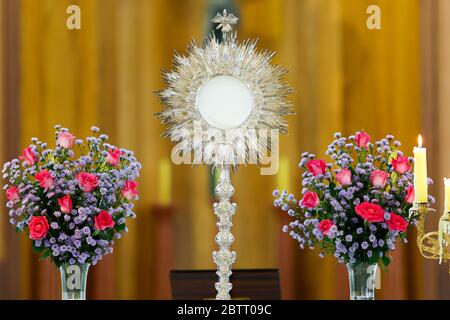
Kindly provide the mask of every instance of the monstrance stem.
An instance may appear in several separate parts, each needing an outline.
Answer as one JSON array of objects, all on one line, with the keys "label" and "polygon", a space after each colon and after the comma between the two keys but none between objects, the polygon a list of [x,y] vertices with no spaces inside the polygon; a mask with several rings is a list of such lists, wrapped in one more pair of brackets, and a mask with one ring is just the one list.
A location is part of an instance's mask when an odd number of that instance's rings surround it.
[{"label": "monstrance stem", "polygon": [[215,215],[217,216],[217,226],[219,231],[215,238],[215,242],[219,245],[219,250],[213,252],[213,259],[217,266],[217,271],[216,273],[219,277],[219,281],[214,284],[217,291],[216,300],[231,300],[230,292],[232,288],[232,284],[230,282],[230,277],[232,273],[231,268],[232,264],[235,262],[236,254],[234,251],[230,251],[230,247],[234,240],[233,236],[231,233],[232,221],[232,217],[236,210],[236,204],[229,201],[234,192],[234,189],[231,183],[230,176],[230,166],[225,165],[215,169],[220,171],[220,176],[218,184],[215,190],[216,195],[218,196],[219,202],[213,205]]}]

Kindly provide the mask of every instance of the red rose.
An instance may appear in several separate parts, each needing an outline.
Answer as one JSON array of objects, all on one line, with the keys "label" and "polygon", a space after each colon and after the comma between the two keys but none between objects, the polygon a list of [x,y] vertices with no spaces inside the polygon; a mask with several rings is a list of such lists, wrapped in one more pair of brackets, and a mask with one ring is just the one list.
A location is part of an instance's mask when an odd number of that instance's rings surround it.
[{"label": "red rose", "polygon": [[70,196],[71,195],[67,195],[57,200],[60,207],[61,212],[67,214],[71,213],[72,211],[72,200]]},{"label": "red rose", "polygon": [[117,148],[116,148],[113,150],[108,151],[107,159],[106,159],[108,163],[112,166],[116,166],[119,164],[121,155],[124,154]]},{"label": "red rose", "polygon": [[414,188],[413,186],[409,186],[407,189],[407,193],[405,197],[405,201],[410,204],[413,204],[415,200],[415,193]]},{"label": "red rose", "polygon": [[360,216],[366,221],[371,222],[380,222],[384,221],[384,213],[385,213],[382,207],[376,204],[375,204],[368,202],[364,202],[355,207],[355,209],[356,213]]},{"label": "red rose", "polygon": [[46,217],[44,216],[33,216],[30,221],[28,225],[29,230],[30,234],[30,238],[34,240],[39,240],[45,237],[46,236],[49,229],[49,225]]},{"label": "red rose", "polygon": [[328,235],[330,231],[331,227],[335,226],[334,225],[332,221],[328,219],[323,219],[325,220],[320,221],[318,227],[321,232],[325,235]]},{"label": "red rose", "polygon": [[111,216],[108,212],[103,210],[99,214],[94,217],[94,221],[95,227],[97,230],[103,230],[107,228],[111,228],[114,227],[115,223]]},{"label": "red rose", "polygon": [[408,223],[404,218],[399,215],[392,213],[390,214],[390,218],[387,222],[387,224],[389,228],[389,230],[394,231],[398,231],[405,232],[407,228],[408,224]]},{"label": "red rose", "polygon": [[301,201],[301,204],[308,208],[310,208],[312,209],[318,206],[320,201],[318,196],[315,192],[309,191],[307,192],[306,192]]},{"label": "red rose", "polygon": [[34,165],[37,161],[38,160],[34,153],[34,151],[29,147],[28,147],[24,149],[23,152],[22,156],[19,157],[19,159],[23,160],[25,164],[30,166]]},{"label": "red rose", "polygon": [[355,137],[356,142],[358,147],[366,149],[371,139],[370,135],[364,132],[358,132]]},{"label": "red rose", "polygon": [[389,176],[389,174],[387,172],[379,170],[374,170],[376,171],[373,171],[370,177],[371,183],[377,188],[383,188],[385,187],[387,183],[387,179]]},{"label": "red rose", "polygon": [[80,188],[85,192],[92,192],[98,185],[98,178],[95,174],[85,173],[87,172],[83,172],[79,174],[76,177],[79,182]]},{"label": "red rose", "polygon": [[315,176],[319,175],[320,174],[324,174],[326,170],[327,166],[325,161],[323,160],[310,160],[306,165],[307,169]]},{"label": "red rose", "polygon": [[11,201],[15,201],[20,199],[19,189],[15,186],[10,186],[6,191],[6,195],[8,200]]},{"label": "red rose", "polygon": [[48,188],[52,186],[53,186],[54,180],[52,176],[48,170],[43,170],[40,172],[35,174],[35,179],[39,182],[41,187],[44,188]]},{"label": "red rose", "polygon": [[343,186],[347,186],[352,184],[352,172],[348,169],[342,169],[341,171],[336,174],[336,180]]},{"label": "red rose", "polygon": [[392,163],[394,170],[401,174],[402,174],[410,170],[410,167],[408,157],[400,156],[399,155],[396,159],[392,159]]}]

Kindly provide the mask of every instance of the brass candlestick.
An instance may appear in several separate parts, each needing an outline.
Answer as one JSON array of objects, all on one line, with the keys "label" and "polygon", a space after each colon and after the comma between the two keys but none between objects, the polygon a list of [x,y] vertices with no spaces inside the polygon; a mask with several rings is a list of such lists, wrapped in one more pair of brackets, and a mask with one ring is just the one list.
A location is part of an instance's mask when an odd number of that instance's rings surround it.
[{"label": "brass candlestick", "polygon": [[[438,231],[434,231],[425,233],[425,218],[428,213],[437,211],[429,207],[427,203],[415,203],[413,207],[410,210],[410,216],[417,218],[418,222],[417,227],[418,232],[417,235],[417,244],[421,254],[427,259],[439,260],[439,263],[448,262],[450,255],[449,251],[450,233],[450,212],[446,211],[444,213],[440,219]],[[449,272],[450,274],[450,267]]]}]

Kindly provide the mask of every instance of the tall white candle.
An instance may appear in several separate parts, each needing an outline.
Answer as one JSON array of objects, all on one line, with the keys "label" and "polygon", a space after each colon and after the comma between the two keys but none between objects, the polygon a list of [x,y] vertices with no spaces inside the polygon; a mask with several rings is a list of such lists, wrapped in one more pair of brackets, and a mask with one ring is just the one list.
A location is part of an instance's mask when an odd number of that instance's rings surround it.
[{"label": "tall white candle", "polygon": [[420,134],[418,137],[418,142],[419,146],[414,148],[414,158],[415,162],[414,169],[414,181],[415,199],[415,203],[428,203],[428,194],[427,173],[427,169],[426,148],[422,148],[422,138]]},{"label": "tall white candle", "polygon": [[450,178],[444,178],[445,190],[445,211],[450,212]]}]

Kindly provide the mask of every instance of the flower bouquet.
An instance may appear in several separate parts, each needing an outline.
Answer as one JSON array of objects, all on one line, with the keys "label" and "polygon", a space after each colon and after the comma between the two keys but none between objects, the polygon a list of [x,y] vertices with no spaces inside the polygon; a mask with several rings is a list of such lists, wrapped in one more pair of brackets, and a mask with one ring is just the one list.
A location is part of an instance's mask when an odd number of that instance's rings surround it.
[{"label": "flower bouquet", "polygon": [[331,159],[331,163],[316,159],[313,154],[303,153],[299,166],[304,170],[302,177],[302,198],[297,201],[294,195],[274,190],[274,205],[287,212],[294,220],[282,228],[284,232],[288,232],[292,238],[298,241],[301,247],[317,248],[321,257],[327,254],[334,255],[340,263],[345,263],[349,272],[351,299],[374,299],[374,284],[367,279],[375,279],[377,264],[386,268],[391,260],[390,251],[395,249],[398,237],[407,243],[406,232],[409,225],[415,223],[414,217],[409,217],[409,209],[414,201],[413,176],[411,169],[413,158],[408,158],[398,149],[401,144],[390,135],[372,144],[370,135],[363,131],[346,138],[337,133],[326,153]]},{"label": "flower bouquet", "polygon": [[67,129],[55,126],[56,147],[52,149],[36,138],[32,138],[32,144],[24,150],[22,156],[4,164],[3,177],[9,181],[4,187],[7,196],[10,220],[18,232],[26,232],[31,240],[34,251],[42,254],[42,258],[48,258],[60,268],[62,283],[62,299],[85,299],[85,292],[87,272],[90,265],[94,265],[105,255],[112,252],[115,239],[120,239],[122,231],[127,233],[126,218],[135,218],[132,201],[138,198],[137,184],[135,180],[139,175],[140,165],[131,151],[117,148],[107,143],[108,138],[105,134],[98,135],[99,128],[92,127],[93,135],[84,140],[76,139]]}]

